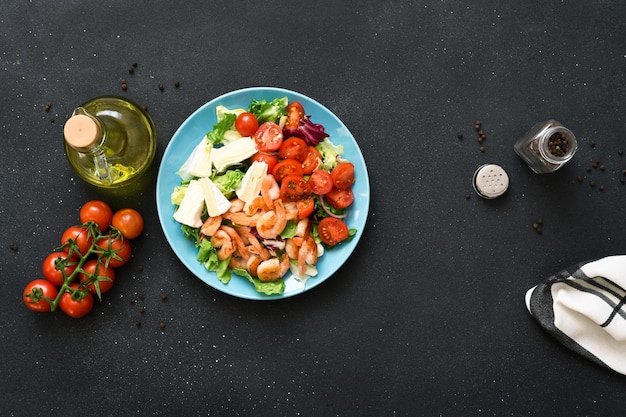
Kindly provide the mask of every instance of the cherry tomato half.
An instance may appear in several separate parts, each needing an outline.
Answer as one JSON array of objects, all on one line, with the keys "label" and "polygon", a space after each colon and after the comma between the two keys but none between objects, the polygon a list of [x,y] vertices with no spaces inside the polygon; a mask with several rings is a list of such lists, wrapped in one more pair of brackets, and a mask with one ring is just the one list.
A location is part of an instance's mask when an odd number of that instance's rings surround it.
[{"label": "cherry tomato half", "polygon": [[319,222],[318,229],[318,233],[322,241],[328,245],[334,246],[348,238],[349,232],[347,225],[340,219],[333,217],[326,217]]},{"label": "cherry tomato half", "polygon": [[280,147],[283,141],[283,134],[280,126],[272,122],[266,122],[261,124],[253,136],[258,150],[262,152],[270,152],[277,151]]},{"label": "cherry tomato half", "polygon": [[134,239],[140,236],[144,227],[144,220],[140,213],[136,210],[130,208],[126,208],[118,211],[113,215],[111,224],[121,232],[125,239]]},{"label": "cherry tomato half", "polygon": [[281,182],[283,178],[289,175],[302,176],[304,175],[302,164],[298,161],[291,159],[286,159],[281,161],[276,165],[272,171],[272,174],[275,178],[277,182]]},{"label": "cherry tomato half", "polygon": [[99,239],[96,243],[97,248],[103,251],[99,258],[100,258],[101,262],[110,267],[115,268],[123,266],[130,260],[132,253],[132,248],[129,242],[122,237],[124,236],[114,236],[110,235]]},{"label": "cherry tomato half", "polygon": [[314,146],[309,146],[307,149],[307,153],[302,162],[303,168],[305,174],[310,174],[321,166],[322,158],[320,153]]},{"label": "cherry tomato half", "polygon": [[300,122],[304,117],[304,109],[302,105],[298,102],[292,102],[287,106],[286,111],[288,116],[286,121],[285,128],[290,129],[294,129],[298,128]]},{"label": "cherry tomato half", "polygon": [[69,257],[68,253],[64,251],[57,251],[59,252],[54,252],[48,255],[44,261],[42,267],[43,274],[45,278],[56,286],[60,287],[64,282],[66,277],[70,276],[76,268],[78,262],[74,259]]},{"label": "cherry tomato half", "polygon": [[336,188],[343,189],[350,187],[355,181],[355,169],[353,164],[349,162],[342,162],[335,167],[331,172],[333,183]]},{"label": "cherry tomato half", "polygon": [[103,294],[109,291],[113,286],[115,282],[115,271],[111,266],[107,267],[101,262],[97,260],[90,260],[85,263],[82,268],[83,272],[79,273],[79,279],[89,290],[93,294]]},{"label": "cherry tomato half", "polygon": [[81,208],[79,216],[81,221],[83,224],[90,221],[96,223],[100,231],[103,232],[109,228],[112,216],[112,208],[106,203],[99,200],[94,200],[86,202]]},{"label": "cherry tomato half", "polygon": [[27,284],[23,292],[23,300],[27,308],[36,312],[49,312],[51,308],[50,302],[46,300],[54,301],[58,294],[58,290],[52,282],[44,279],[36,279]]},{"label": "cherry tomato half", "polygon": [[293,159],[303,163],[308,151],[308,147],[306,143],[303,139],[296,137],[290,137],[284,141],[279,149],[279,154],[280,158],[285,159]]},{"label": "cherry tomato half", "polygon": [[279,158],[275,154],[271,154],[263,152],[258,152],[251,157],[251,163],[256,161],[260,162],[264,162],[268,165],[267,173],[271,173],[276,165],[278,164]]},{"label": "cherry tomato half", "polygon": [[311,190],[307,181],[301,176],[294,175],[284,176],[281,182],[280,191],[280,196],[283,201],[288,202],[294,202],[308,198],[311,194]]},{"label": "cherry tomato half", "polygon": [[86,289],[81,287],[78,283],[74,283],[69,286],[74,291],[68,291],[62,294],[59,301],[59,306],[62,311],[72,318],[79,318],[84,316],[92,310],[94,303],[93,295]]},{"label": "cherry tomato half", "polygon": [[332,182],[331,174],[326,171],[322,170],[315,170],[311,175],[309,179],[310,189],[311,187],[312,192],[318,195],[324,195],[328,193],[332,190],[333,186],[333,180]]},{"label": "cherry tomato half", "polygon": [[351,189],[347,188],[343,189],[334,188],[324,196],[326,200],[333,208],[338,209],[344,209],[348,207],[353,203],[354,199],[354,195]]},{"label": "cherry tomato half", "polygon": [[81,255],[85,255],[89,250],[93,242],[93,236],[90,236],[89,230],[87,228],[79,226],[72,226],[64,231],[61,239],[61,243],[63,246],[64,251],[70,253],[70,249],[73,249],[72,254],[76,253],[77,250]]},{"label": "cherry tomato half", "polygon": [[255,115],[249,112],[243,112],[236,117],[235,124],[235,128],[241,135],[245,137],[249,136],[253,136],[256,132],[259,126],[258,121]]},{"label": "cherry tomato half", "polygon": [[313,212],[315,208],[315,202],[313,198],[306,198],[308,199],[301,200],[297,202],[298,215],[299,219],[303,219],[309,217]]}]

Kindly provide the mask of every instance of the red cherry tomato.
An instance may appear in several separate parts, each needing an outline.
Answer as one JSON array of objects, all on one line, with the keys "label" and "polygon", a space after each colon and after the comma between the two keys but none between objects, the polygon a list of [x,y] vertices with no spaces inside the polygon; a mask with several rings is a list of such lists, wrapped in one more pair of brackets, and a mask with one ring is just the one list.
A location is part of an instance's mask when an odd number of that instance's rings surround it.
[{"label": "red cherry tomato", "polygon": [[112,216],[112,208],[106,203],[99,200],[93,200],[87,202],[81,207],[79,215],[82,223],[91,222],[95,222],[102,233],[109,228]]},{"label": "red cherry tomato", "polygon": [[281,182],[280,191],[280,196],[283,201],[288,202],[294,202],[308,198],[311,194],[311,190],[307,181],[301,176],[294,175],[284,176]]},{"label": "red cherry tomato", "polygon": [[297,202],[298,215],[299,219],[303,219],[309,217],[313,212],[315,208],[315,202],[313,198],[306,198],[308,199],[301,200]]},{"label": "red cherry tomato", "polygon": [[287,115],[287,120],[285,126],[286,129],[294,129],[298,128],[300,122],[304,117],[304,109],[302,105],[298,102],[293,102],[288,105],[286,109]]},{"label": "red cherry tomato", "polygon": [[243,112],[236,117],[235,124],[235,128],[241,135],[245,137],[249,136],[253,136],[256,132],[259,126],[258,121],[255,115],[251,113],[247,112]]},{"label": "red cherry tomato", "polygon": [[309,182],[312,192],[318,195],[324,195],[328,193],[332,190],[333,186],[333,182],[331,176],[331,174],[326,171],[322,170],[316,170],[310,175]]},{"label": "red cherry tomato", "polygon": [[334,188],[324,196],[324,197],[329,204],[334,208],[339,209],[344,209],[348,207],[353,203],[354,199],[354,195],[351,189],[347,188],[343,189]]},{"label": "red cherry tomato", "polygon": [[118,211],[113,215],[111,225],[118,229],[126,239],[134,239],[140,236],[144,227],[144,222],[143,218],[139,212],[130,208],[126,208]]},{"label": "red cherry tomato", "polygon": [[93,295],[86,289],[77,283],[74,283],[69,286],[74,291],[68,291],[62,294],[59,301],[59,306],[62,311],[72,318],[79,318],[84,316],[92,310],[94,303]]},{"label": "red cherry tomato", "polygon": [[91,236],[87,228],[79,226],[72,226],[64,231],[61,239],[61,243],[63,246],[64,251],[70,253],[70,249],[72,249],[72,254],[79,253],[84,256],[89,250],[93,242],[93,236]]},{"label": "red cherry tomato", "polygon": [[23,300],[27,308],[36,312],[48,312],[52,309],[49,300],[52,301],[58,296],[58,290],[52,282],[44,279],[37,279],[30,282],[25,288],[23,292]]},{"label": "red cherry tomato", "polygon": [[334,168],[331,172],[333,183],[336,188],[343,189],[353,186],[352,185],[355,181],[355,169],[353,164],[349,162],[342,162]]},{"label": "red cherry tomato", "polygon": [[260,162],[264,162],[268,165],[267,173],[271,173],[276,165],[279,163],[279,159],[276,155],[262,152],[258,152],[251,157],[251,163],[256,161]]},{"label": "red cherry tomato", "polygon": [[44,261],[42,267],[43,274],[45,278],[59,288],[64,283],[65,279],[73,273],[77,266],[77,262],[73,257],[69,258],[68,252],[62,251],[54,252],[48,255]]},{"label": "red cherry tomato", "polygon": [[90,260],[85,263],[82,268],[83,272],[79,273],[79,279],[89,290],[93,294],[103,294],[109,291],[113,286],[115,282],[115,272],[114,268],[105,266],[101,261],[95,260]]},{"label": "red cherry tomato", "polygon": [[109,267],[116,268],[123,266],[130,260],[132,253],[132,248],[129,242],[122,237],[124,236],[118,236],[108,235],[98,240],[96,243],[97,248],[103,252],[99,257],[102,263]]},{"label": "red cherry tomato", "polygon": [[347,225],[340,219],[333,217],[326,217],[319,222],[318,229],[318,233],[322,241],[328,245],[334,246],[348,238],[349,232]]},{"label": "red cherry tomato", "polygon": [[304,175],[302,164],[298,161],[290,159],[286,159],[281,161],[276,165],[272,171],[272,174],[278,182],[281,182],[283,178],[289,175],[302,176]]},{"label": "red cherry tomato", "polygon": [[310,174],[321,166],[322,158],[320,153],[314,146],[309,146],[307,149],[307,153],[302,163],[304,172],[306,174]]},{"label": "red cherry tomato", "polygon": [[280,147],[283,141],[283,136],[282,129],[276,123],[270,122],[266,122],[261,124],[253,136],[258,150],[262,152],[270,152],[277,151]]},{"label": "red cherry tomato", "polygon": [[280,158],[285,159],[293,159],[303,163],[308,151],[308,147],[306,143],[303,139],[296,137],[291,137],[283,141],[283,142],[279,150],[279,154]]}]

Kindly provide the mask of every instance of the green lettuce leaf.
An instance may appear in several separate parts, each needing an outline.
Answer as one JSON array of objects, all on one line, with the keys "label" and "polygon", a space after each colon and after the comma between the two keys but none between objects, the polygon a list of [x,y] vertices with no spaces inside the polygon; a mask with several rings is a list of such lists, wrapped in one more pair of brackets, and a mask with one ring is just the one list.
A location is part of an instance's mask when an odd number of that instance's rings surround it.
[{"label": "green lettuce leaf", "polygon": [[206,137],[208,141],[215,145],[222,143],[224,137],[224,133],[229,130],[232,129],[235,122],[237,116],[232,113],[226,113],[223,117],[217,124],[213,126],[213,130],[207,133]]},{"label": "green lettuce leaf", "polygon": [[250,275],[247,270],[236,268],[238,269],[233,269],[233,273],[244,277],[250,281],[258,292],[268,295],[283,294],[285,288],[285,284],[282,278],[276,281],[272,282],[262,282],[257,278]]},{"label": "green lettuce leaf", "polygon": [[233,197],[233,193],[240,187],[242,179],[246,175],[241,170],[237,169],[227,170],[224,174],[220,175],[214,175],[211,179],[225,197],[229,199]]},{"label": "green lettuce leaf", "polygon": [[282,98],[277,98],[268,103],[266,99],[259,100],[253,99],[248,110],[248,111],[256,116],[259,125],[265,122],[277,122],[284,113],[284,109],[288,104],[288,100],[287,96]]},{"label": "green lettuce leaf", "polygon": [[322,157],[322,164],[321,168],[327,171],[331,171],[339,162],[338,157],[343,154],[344,150],[342,145],[334,145],[327,137],[324,141],[315,146],[320,153]]}]

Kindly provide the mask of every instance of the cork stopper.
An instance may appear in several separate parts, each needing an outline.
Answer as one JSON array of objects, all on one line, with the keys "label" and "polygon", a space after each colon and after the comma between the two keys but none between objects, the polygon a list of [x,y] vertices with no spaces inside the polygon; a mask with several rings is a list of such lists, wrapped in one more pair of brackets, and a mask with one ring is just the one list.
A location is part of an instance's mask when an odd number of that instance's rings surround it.
[{"label": "cork stopper", "polygon": [[100,134],[100,129],[97,122],[90,116],[83,114],[75,114],[68,119],[64,127],[64,138],[68,145],[77,150],[88,148],[96,143]]}]

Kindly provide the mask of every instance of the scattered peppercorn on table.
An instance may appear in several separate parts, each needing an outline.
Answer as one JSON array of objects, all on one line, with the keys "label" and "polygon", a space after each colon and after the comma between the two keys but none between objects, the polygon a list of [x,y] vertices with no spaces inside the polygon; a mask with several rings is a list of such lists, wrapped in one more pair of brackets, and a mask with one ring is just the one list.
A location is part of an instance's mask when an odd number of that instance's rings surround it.
[{"label": "scattered peppercorn on table", "polygon": [[[175,3],[157,0],[148,3],[96,2],[51,6],[41,1],[15,2],[0,13],[2,131],[0,217],[3,245],[0,273],[4,284],[0,334],[3,344],[0,416],[142,416],[319,416],[610,415],[626,402],[625,378],[563,347],[527,313],[524,297],[527,290],[559,271],[585,261],[626,253],[626,233],[622,210],[626,199],[626,82],[624,40],[626,5],[618,2],[573,3],[549,0],[539,8],[523,4],[406,1],[286,3],[272,0],[257,4],[194,2]],[[239,292],[255,282],[237,275],[225,284],[196,260],[202,241],[170,239],[174,205],[162,210],[174,190],[160,188],[165,174],[176,176],[202,137],[216,128],[217,116],[190,117],[218,96],[225,109],[250,110],[228,93],[251,88],[255,91],[289,91],[288,97],[305,97],[304,111],[289,122],[315,136],[323,132],[355,167],[351,206],[338,211],[323,197],[308,209],[330,212],[351,231],[336,247],[326,245],[306,283],[286,280],[283,295]],[[125,188],[99,188],[82,180],[65,156],[64,125],[76,108],[96,97],[121,97],[137,105],[154,123],[157,144],[149,171]],[[92,244],[89,261],[63,252],[61,237],[66,229],[81,225],[80,208],[88,201],[105,201],[113,214],[127,208],[142,214],[143,228],[129,240],[132,254],[110,279],[100,259],[117,256]],[[243,136],[242,146],[218,152],[212,167],[232,166],[257,154],[259,144]],[[268,149],[240,192],[252,201],[272,159],[292,159]],[[95,301],[86,314],[28,310],[46,305],[45,296],[79,307],[81,290]],[[200,196],[219,188],[210,165],[188,165],[189,180],[199,179]],[[98,133],[96,147],[112,165],[118,155],[133,151],[106,144],[128,142]],[[270,267],[310,266],[303,251],[287,264],[279,241]],[[557,122],[562,133],[542,142],[533,127]],[[54,270],[53,253],[68,259],[70,270]],[[49,292],[49,276],[56,276],[65,297]],[[96,164],[91,148],[77,146],[88,164]],[[249,226],[241,230],[250,245],[260,239]],[[223,201],[216,193],[210,209],[224,215]],[[194,211],[177,217],[205,221],[207,213]],[[38,303],[24,304],[25,287]],[[311,235],[321,220],[311,213]],[[86,287],[98,283],[102,291],[88,292]],[[289,285],[306,285],[303,292]]]}]

